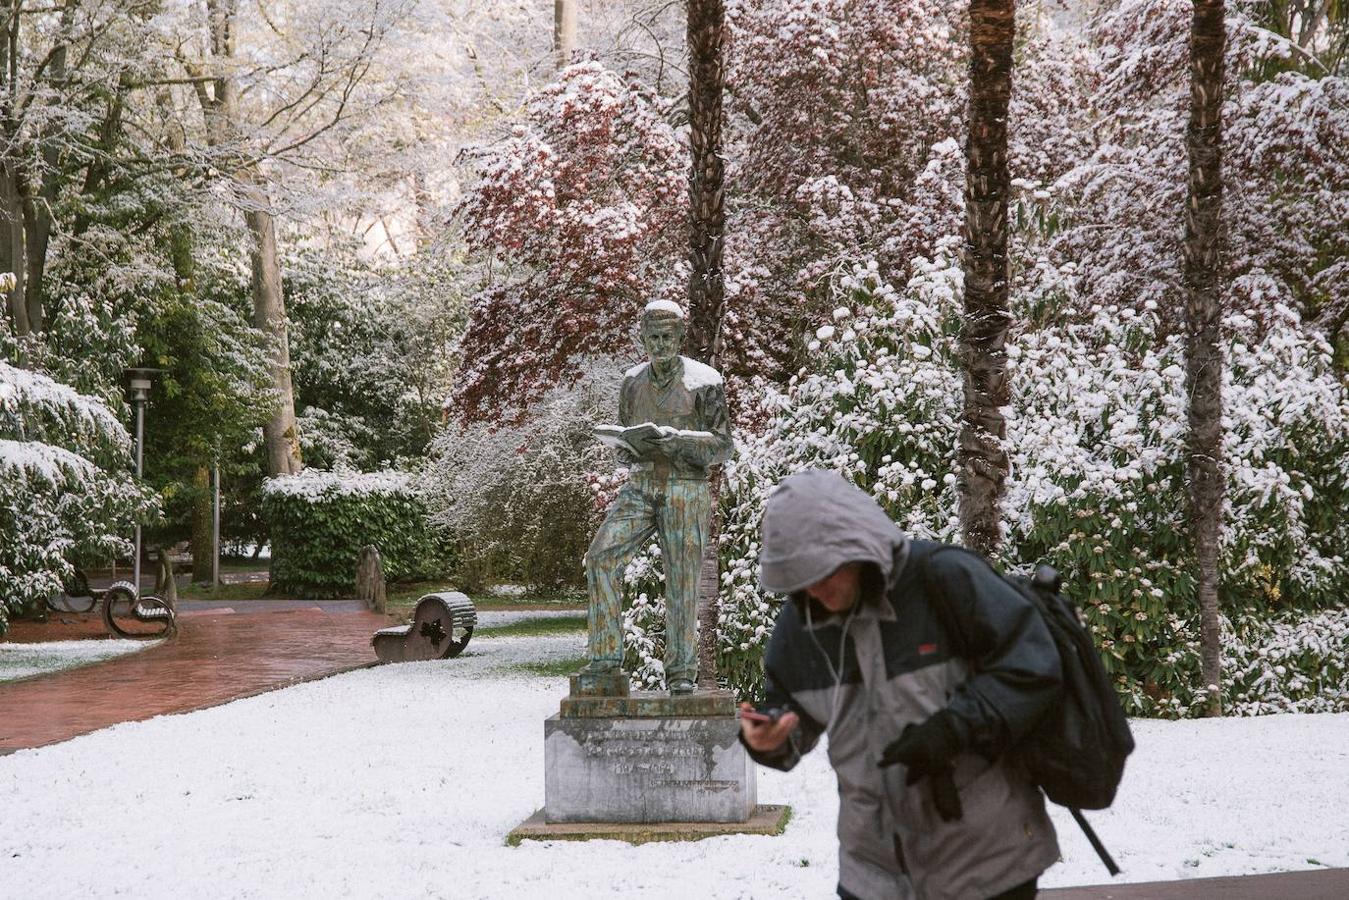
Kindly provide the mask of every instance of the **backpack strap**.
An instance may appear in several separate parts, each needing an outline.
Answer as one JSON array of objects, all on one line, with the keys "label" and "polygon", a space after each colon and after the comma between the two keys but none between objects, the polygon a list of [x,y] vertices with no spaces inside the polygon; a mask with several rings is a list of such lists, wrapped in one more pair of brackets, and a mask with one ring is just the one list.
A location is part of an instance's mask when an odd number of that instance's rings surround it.
[{"label": "backpack strap", "polygon": [[931,565],[931,561],[939,554],[947,552],[969,552],[957,547],[939,547],[917,560],[920,579],[929,600],[929,605],[942,627],[953,651],[954,655],[969,662],[973,663],[964,631],[948,598],[946,587],[937,576]]}]

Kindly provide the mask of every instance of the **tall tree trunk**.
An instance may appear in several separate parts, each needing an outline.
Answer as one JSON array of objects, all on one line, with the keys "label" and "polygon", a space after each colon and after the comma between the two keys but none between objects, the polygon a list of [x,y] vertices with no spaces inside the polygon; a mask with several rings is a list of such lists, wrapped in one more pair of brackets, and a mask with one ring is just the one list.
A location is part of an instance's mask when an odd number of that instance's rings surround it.
[{"label": "tall tree trunk", "polygon": [[26,277],[27,271],[23,222],[23,207],[19,174],[14,160],[7,160],[0,167],[0,272],[11,272],[15,277],[15,284],[8,297],[10,313],[15,334],[21,337],[30,334],[32,329],[26,297]]},{"label": "tall tree trunk", "polygon": [[689,176],[689,258],[691,269],[687,292],[689,327],[688,344],[691,355],[714,365],[719,353],[720,322],[724,309],[724,275],[722,269],[725,223],[722,148],[725,14],[723,0],[688,0],[687,39],[690,64],[689,112],[691,165]]},{"label": "tall tree trunk", "polygon": [[[270,475],[296,474],[302,467],[289,356],[288,331],[273,213],[264,178],[257,161],[243,153],[245,143],[240,125],[239,88],[230,69],[235,58],[235,24],[239,0],[207,0],[211,50],[217,68],[210,92],[201,80],[194,84],[204,116],[208,141],[214,148],[229,148],[238,161],[234,176],[243,204],[246,224],[253,240],[250,255],[255,326],[272,338],[271,376],[278,403],[273,415],[264,427],[264,442]],[[188,65],[189,73],[200,75],[198,68]]]},{"label": "tall tree trunk", "polygon": [[0,138],[7,149],[0,158],[0,273],[12,273],[14,284],[7,293],[7,306],[14,334],[20,338],[31,332],[24,288],[26,271],[22,230],[22,209],[17,157],[15,151],[18,140],[18,128],[15,118],[15,97],[17,76],[18,32],[21,20],[18,7],[12,4],[3,12],[0,29]]},{"label": "tall tree trunk", "polygon": [[[690,71],[689,100],[690,149],[689,196],[689,249],[690,275],[687,289],[688,343],[690,355],[714,366],[720,353],[720,324],[724,309],[724,278],[722,267],[725,222],[722,147],[725,19],[724,0],[687,0],[687,41]],[[699,584],[697,617],[699,625],[698,667],[701,687],[717,687],[716,657],[719,595],[718,561],[719,525],[716,514],[720,474],[712,473],[712,509]]]},{"label": "tall tree trunk", "polygon": [[965,545],[988,556],[995,552],[1001,540],[999,506],[1009,462],[1003,444],[1006,423],[1000,409],[1009,403],[1005,345],[1010,319],[1008,303],[1007,212],[1009,185],[1007,162],[1007,116],[1011,90],[1015,23],[1013,0],[972,0],[970,5],[971,77],[967,138],[966,235],[964,264],[965,308],[960,332],[964,402],[959,444],[959,512]]},{"label": "tall tree trunk", "polygon": [[190,552],[192,560],[192,581],[198,583],[210,583],[212,576],[213,546],[213,532],[211,471],[208,466],[198,465],[194,471],[193,483]]},{"label": "tall tree trunk", "polygon": [[[41,169],[35,173],[23,192],[23,216],[27,274],[25,288],[25,298],[30,326],[34,332],[43,331],[46,321],[44,294],[45,265],[53,221],[51,212],[57,198],[61,182],[59,151],[53,133],[54,128],[46,128],[40,143]],[[68,3],[62,11],[60,28],[56,44],[51,52],[50,80],[58,85],[65,80],[69,42],[78,3]]]},{"label": "tall tree trunk", "polygon": [[1186,380],[1188,397],[1187,476],[1192,531],[1198,568],[1197,591],[1201,620],[1201,672],[1205,688],[1210,691],[1205,713],[1221,716],[1221,642],[1218,606],[1218,562],[1224,488],[1222,464],[1222,356],[1220,334],[1222,307],[1222,176],[1221,169],[1222,127],[1221,116],[1225,45],[1224,0],[1194,0],[1190,44],[1190,116],[1186,133],[1189,164],[1183,252],[1187,355]]},{"label": "tall tree trunk", "polygon": [[255,327],[269,335],[271,342],[270,370],[273,386],[278,396],[278,404],[272,416],[264,425],[264,441],[269,471],[272,475],[297,473],[303,468],[295,410],[288,341],[288,324],[284,302],[274,219],[268,198],[257,173],[247,173],[245,182],[246,222],[253,239],[250,255]]},{"label": "tall tree trunk", "polygon": [[556,66],[559,70],[569,64],[577,43],[577,11],[576,0],[554,0],[554,35],[553,46],[555,54]]}]

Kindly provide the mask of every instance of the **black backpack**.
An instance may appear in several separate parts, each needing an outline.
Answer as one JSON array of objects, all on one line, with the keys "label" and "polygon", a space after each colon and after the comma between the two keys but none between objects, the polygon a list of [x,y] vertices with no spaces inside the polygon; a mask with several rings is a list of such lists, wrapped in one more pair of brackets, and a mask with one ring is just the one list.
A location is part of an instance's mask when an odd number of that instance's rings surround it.
[{"label": "black backpack", "polygon": [[[1069,601],[1060,593],[1061,577],[1052,567],[1041,565],[1032,578],[999,576],[1034,605],[1048,628],[1062,661],[1063,693],[1012,752],[1018,755],[1032,778],[1052,802],[1068,807],[1112,874],[1119,872],[1079,810],[1107,808],[1114,800],[1126,759],[1135,747],[1127,719],[1092,638]],[[931,555],[924,560],[923,577],[929,596],[935,598],[934,608],[960,655],[964,656],[961,632],[945,600],[946,595],[928,565]]]}]

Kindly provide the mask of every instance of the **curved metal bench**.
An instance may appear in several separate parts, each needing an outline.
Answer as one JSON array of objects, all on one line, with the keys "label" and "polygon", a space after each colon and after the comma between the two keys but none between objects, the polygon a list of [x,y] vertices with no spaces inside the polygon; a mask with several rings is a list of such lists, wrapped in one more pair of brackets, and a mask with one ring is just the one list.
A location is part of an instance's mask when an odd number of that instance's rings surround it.
[{"label": "curved metal bench", "polygon": [[477,622],[476,609],[469,597],[459,592],[444,592],[425,595],[418,600],[411,623],[379,630],[372,636],[372,644],[380,662],[397,662],[452,658],[460,654],[467,645]]},{"label": "curved metal bench", "polygon": [[[113,584],[101,597],[104,624],[113,633],[123,638],[152,638],[168,636],[177,631],[175,610],[157,596],[137,596],[134,584],[120,581]],[[158,625],[158,631],[148,632],[135,627],[141,624]]]}]

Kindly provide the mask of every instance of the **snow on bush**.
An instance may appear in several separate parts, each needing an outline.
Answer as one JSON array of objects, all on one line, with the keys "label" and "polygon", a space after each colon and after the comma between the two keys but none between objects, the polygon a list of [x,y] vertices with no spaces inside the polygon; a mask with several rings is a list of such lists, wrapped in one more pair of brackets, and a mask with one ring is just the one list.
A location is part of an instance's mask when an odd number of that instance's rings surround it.
[{"label": "snow on bush", "polygon": [[129,474],[131,442],[126,430],[104,404],[42,374],[0,363],[0,634],[4,631],[11,613],[41,605],[73,578],[75,565],[81,560],[131,552],[129,537],[136,519],[148,516],[155,508],[149,494],[137,486]]},{"label": "snow on bush", "polygon": [[491,258],[490,277],[477,296],[462,344],[464,359],[455,396],[459,411],[472,420],[500,420],[503,407],[519,410],[559,382],[570,382],[578,372],[576,360],[623,353],[641,306],[657,295],[677,299],[683,282],[688,160],[686,147],[669,121],[671,103],[634,78],[623,76],[592,60],[568,66],[529,100],[525,118],[507,138],[477,152],[482,179],[469,190],[460,206],[468,247]]},{"label": "snow on bush", "polygon": [[419,486],[433,522],[448,530],[455,546],[457,577],[476,588],[491,582],[514,581],[541,591],[578,588],[584,581],[582,559],[596,524],[624,479],[621,475],[599,475],[613,469],[612,454],[592,436],[593,425],[615,423],[623,367],[614,361],[589,361],[577,366],[581,378],[575,388],[557,388],[545,395],[522,423],[503,427],[452,424],[434,440]]},{"label": "snow on bush", "polygon": [[407,473],[398,472],[360,473],[309,469],[295,475],[279,476],[268,480],[263,487],[263,515],[271,540],[271,584],[277,591],[310,596],[335,596],[353,590],[360,550],[369,544],[378,547],[386,579],[393,581],[436,575],[441,567],[441,556],[434,533],[426,521],[426,510]]},{"label": "snow on bush", "polygon": [[1349,609],[1332,609],[1313,613],[1291,610],[1269,617],[1246,613],[1223,621],[1224,647],[1224,711],[1237,715],[1295,712],[1313,713],[1342,711],[1349,707]]},{"label": "snow on bush", "polygon": [[[1109,306],[1073,315],[1061,311],[1029,328],[1009,348],[1013,400],[1007,438],[1012,468],[1004,509],[1007,531],[1001,565],[1022,572],[1042,560],[1059,568],[1101,646],[1131,713],[1186,715],[1197,702],[1197,616],[1184,523],[1183,443],[1185,419],[1181,338],[1159,331],[1158,316]],[[915,536],[956,540],[955,461],[960,393],[955,354],[961,275],[950,241],[934,260],[919,260],[905,289],[895,290],[864,265],[838,281],[835,321],[817,334],[819,361],[781,393],[767,392],[768,426],[760,435],[741,435],[739,457],[728,466],[722,495],[720,671],[734,689],[749,694],[759,689],[761,652],[776,613],[776,601],[757,590],[757,540],[766,493],[781,477],[806,466],[835,469],[871,493],[898,523]],[[1261,328],[1241,313],[1225,321],[1227,369],[1225,447],[1229,509],[1223,539],[1224,604],[1230,609],[1284,610],[1329,604],[1344,594],[1346,531],[1337,512],[1349,497],[1349,396],[1331,365],[1330,348],[1284,307]],[[658,559],[649,555],[630,567],[629,660],[645,684],[657,680]],[[1324,630],[1331,620],[1312,616],[1303,627]],[[1045,279],[1065,290],[1072,278]]]}]

